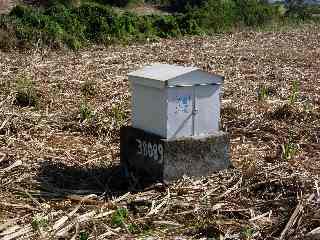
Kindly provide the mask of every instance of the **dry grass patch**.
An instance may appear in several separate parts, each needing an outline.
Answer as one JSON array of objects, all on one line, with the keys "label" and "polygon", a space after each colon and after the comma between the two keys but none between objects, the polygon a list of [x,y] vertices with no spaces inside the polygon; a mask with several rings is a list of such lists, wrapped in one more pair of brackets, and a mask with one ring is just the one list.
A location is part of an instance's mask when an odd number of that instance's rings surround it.
[{"label": "dry grass patch", "polygon": [[[320,56],[318,26],[307,25],[302,28],[285,32],[242,32],[210,37],[190,37],[178,40],[170,39],[142,45],[99,47],[77,52],[59,52],[40,50],[24,53],[0,53],[0,197],[6,201],[0,201],[0,238],[9,239],[71,238],[116,239],[128,239],[151,236],[155,239],[173,239],[178,236],[183,239],[211,237],[229,239],[307,239],[319,225],[319,196],[318,177],[320,166],[319,144],[320,134],[320,93],[318,60]],[[160,184],[145,186],[134,179],[127,181],[119,168],[119,127],[130,122],[130,96],[126,74],[130,71],[153,62],[175,63],[198,66],[205,70],[226,76],[222,105],[222,128],[230,133],[231,155],[235,168],[197,179],[187,177],[168,185]],[[14,105],[16,96],[15,81],[22,75],[30,76],[40,97],[38,108]],[[85,101],[91,108],[93,117],[82,119],[79,106]],[[283,146],[289,143],[297,147],[298,151],[289,157],[284,157]],[[261,101],[256,92],[262,85],[274,91]],[[112,220],[119,209],[128,213],[116,225]],[[299,80],[299,92],[291,102],[293,80]],[[94,81],[95,92],[91,95],[91,85]]]}]

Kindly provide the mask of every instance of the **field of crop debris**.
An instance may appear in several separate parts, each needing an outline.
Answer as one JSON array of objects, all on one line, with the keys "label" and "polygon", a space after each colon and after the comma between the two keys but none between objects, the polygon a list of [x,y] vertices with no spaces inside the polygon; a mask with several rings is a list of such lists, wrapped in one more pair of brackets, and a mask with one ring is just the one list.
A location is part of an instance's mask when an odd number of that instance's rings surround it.
[{"label": "field of crop debris", "polygon": [[[320,189],[319,185],[320,163],[320,27],[315,25],[306,25],[295,30],[290,29],[280,32],[253,32],[247,31],[210,37],[189,37],[178,39],[165,39],[140,45],[96,47],[76,52],[39,49],[25,53],[0,51],[0,239],[196,239],[320,239]],[[225,76],[222,104],[222,126],[230,135],[230,154],[234,167],[200,179],[187,177],[169,184],[157,184],[146,186],[132,179],[124,180],[119,172],[119,127],[130,122],[130,95],[126,74],[147,64],[156,62],[194,66]]]}]

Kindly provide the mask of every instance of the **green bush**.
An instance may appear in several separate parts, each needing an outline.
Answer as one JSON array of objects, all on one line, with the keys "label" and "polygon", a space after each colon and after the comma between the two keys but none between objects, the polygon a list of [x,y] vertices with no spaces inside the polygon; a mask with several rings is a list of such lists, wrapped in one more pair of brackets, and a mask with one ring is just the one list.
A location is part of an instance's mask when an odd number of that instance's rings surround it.
[{"label": "green bush", "polygon": [[94,41],[100,41],[104,39],[104,35],[110,33],[110,27],[113,23],[114,19],[117,18],[117,14],[110,8],[94,4],[86,4],[73,10],[74,17],[79,20],[79,25],[83,28],[81,31],[83,34],[83,38]]},{"label": "green bush", "polygon": [[80,232],[79,235],[79,240],[88,240],[89,238],[89,233],[88,233],[84,231],[82,232]]},{"label": "green bush", "polygon": [[112,220],[111,221],[114,226],[119,227],[123,226],[125,221],[128,217],[129,214],[127,209],[122,207],[120,208],[119,208],[114,212],[112,216]]},{"label": "green bush", "polygon": [[313,16],[314,14],[319,15],[320,11],[320,10],[319,6],[311,6],[304,4],[300,1],[290,1],[290,3],[287,8],[286,17],[290,19],[291,20],[295,20],[302,21],[311,20],[315,18]]},{"label": "green bush", "polygon": [[169,4],[172,9],[172,10],[180,12],[185,12],[189,10],[190,8],[199,7],[200,7],[208,1],[206,0],[169,0]]},{"label": "green bush", "polygon": [[210,32],[220,32],[228,30],[238,22],[238,17],[237,15],[235,2],[231,0],[208,0],[202,7],[191,11],[194,11],[199,15],[195,18],[198,19],[198,25],[203,29]]},{"label": "green bush", "polygon": [[180,31],[182,35],[196,35],[201,34],[205,31],[204,30],[200,25],[200,17],[198,13],[194,11],[190,11],[185,14],[177,15],[177,20],[179,25]]},{"label": "green bush", "polygon": [[8,51],[14,48],[18,45],[18,41],[15,32],[15,25],[10,18],[6,18],[4,15],[0,15],[0,49],[5,50],[3,51]]},{"label": "green bush", "polygon": [[273,19],[277,14],[277,8],[274,6],[265,4],[257,0],[221,0],[191,1],[184,0],[186,1],[181,0],[183,4],[188,4],[184,9],[184,18],[187,17],[189,25],[189,32],[194,34],[201,32],[200,30],[208,32],[221,32],[228,31],[234,27],[239,25],[250,26],[259,26],[264,24]]},{"label": "green bush", "polygon": [[14,103],[18,106],[23,107],[33,106],[37,106],[39,101],[38,102],[39,98],[37,92],[35,88],[34,83],[30,78],[22,77],[23,78],[19,78],[16,83],[16,95]]},{"label": "green bush", "polygon": [[171,0],[145,0],[145,2],[149,3],[163,6],[167,6],[170,5]]},{"label": "green bush", "polygon": [[63,5],[59,4],[50,7],[44,11],[31,9],[31,8],[23,6],[17,6],[11,11],[10,16],[15,19],[16,29],[16,35],[19,40],[35,43],[40,43],[44,45],[55,46],[60,46],[62,43],[73,49],[77,49],[82,46],[82,44],[85,40],[84,32],[85,28],[78,19],[78,17],[68,8]]},{"label": "green bush", "polygon": [[240,21],[247,26],[258,26],[263,25],[272,20],[278,12],[276,7],[269,4],[264,3],[257,0],[234,0],[239,18]]},{"label": "green bush", "polygon": [[295,80],[294,80],[292,84],[291,91],[291,93],[288,100],[289,100],[289,104],[292,105],[298,100],[300,89],[300,85],[299,81]]},{"label": "green bush", "polygon": [[47,216],[43,216],[42,214],[38,214],[36,215],[32,218],[31,226],[35,231],[39,231],[43,230],[42,231],[47,229],[49,224],[49,221]]},{"label": "green bush", "polygon": [[[258,0],[155,0],[167,2],[181,12],[169,15],[140,15],[130,12],[119,12],[109,6],[96,3],[88,2],[76,7],[68,3],[76,0],[50,0],[47,7],[36,9],[19,5],[13,8],[9,16],[0,16],[0,47],[5,49],[17,45],[46,46],[57,47],[66,46],[72,49],[76,50],[90,43],[110,44],[110,42],[121,41],[126,42],[134,40],[175,37],[183,35],[193,35],[207,33],[213,33],[229,31],[234,27],[243,26],[257,27],[265,24],[273,20],[287,17],[297,19],[307,19],[308,14],[299,8],[299,12],[293,8],[288,10],[286,15],[280,14],[279,7],[266,4]],[[105,3],[123,5],[133,1],[128,0],[118,1],[105,0]]]},{"label": "green bush", "polygon": [[143,0],[97,0],[97,2],[101,4],[105,4],[119,7],[123,7],[130,6],[138,4],[143,3]]},{"label": "green bush", "polygon": [[19,40],[27,41],[33,43],[41,43],[45,45],[51,45],[59,42],[62,37],[64,33],[64,29],[60,26],[58,22],[50,16],[44,14],[38,10],[34,10],[30,8],[20,6],[16,6],[11,12],[10,15],[15,18],[16,26],[16,35]]},{"label": "green bush", "polygon": [[63,5],[68,8],[79,7],[81,4],[81,0],[47,0],[46,8],[47,8],[58,5]]},{"label": "green bush", "polygon": [[83,102],[82,102],[79,108],[80,116],[81,121],[89,120],[93,118],[94,116],[94,111],[92,107],[85,101]]},{"label": "green bush", "polygon": [[80,40],[84,40],[85,38],[84,34],[85,28],[85,27],[79,18],[77,12],[76,12],[71,9],[63,5],[59,4],[46,9],[46,10],[43,14],[50,16],[51,16],[52,20],[58,23],[64,31],[70,34],[76,35]]},{"label": "green bush", "polygon": [[67,34],[66,33],[63,37],[62,41],[71,49],[74,50],[78,50],[82,47],[84,46],[83,42],[82,42],[75,36]]},{"label": "green bush", "polygon": [[161,16],[157,16],[154,22],[154,26],[156,30],[158,36],[161,37],[167,38],[168,37],[175,37],[181,35],[181,33],[179,25],[177,19],[177,17],[173,15],[165,15]]},{"label": "green bush", "polygon": [[154,26],[155,18],[153,15],[143,15],[145,16],[140,16],[139,22],[137,28],[138,26],[138,29],[139,33],[147,37],[151,37],[157,35],[157,31]]}]

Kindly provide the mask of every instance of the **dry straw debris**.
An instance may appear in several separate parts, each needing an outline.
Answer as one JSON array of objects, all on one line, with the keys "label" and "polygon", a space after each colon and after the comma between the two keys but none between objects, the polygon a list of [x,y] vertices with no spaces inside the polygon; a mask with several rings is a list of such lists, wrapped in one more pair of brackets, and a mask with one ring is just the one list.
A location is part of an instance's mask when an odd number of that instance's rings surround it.
[{"label": "dry straw debris", "polygon": [[[77,52],[58,52],[38,49],[28,53],[0,53],[0,239],[189,239],[311,239],[319,239],[320,209],[319,175],[320,171],[320,82],[319,77],[320,41],[319,26],[306,25],[300,29],[277,32],[242,32],[209,37],[188,37],[180,39],[166,39],[141,45],[97,47]],[[226,76],[222,104],[222,126],[231,136],[231,156],[235,167],[200,179],[186,177],[168,185],[158,184],[143,187],[139,182],[123,180],[118,168],[119,152],[119,127],[130,122],[130,96],[126,74],[130,71],[154,62],[188,65],[194,65]],[[16,105],[18,92],[17,81],[22,78],[32,80],[31,86],[37,97],[37,104]]]}]

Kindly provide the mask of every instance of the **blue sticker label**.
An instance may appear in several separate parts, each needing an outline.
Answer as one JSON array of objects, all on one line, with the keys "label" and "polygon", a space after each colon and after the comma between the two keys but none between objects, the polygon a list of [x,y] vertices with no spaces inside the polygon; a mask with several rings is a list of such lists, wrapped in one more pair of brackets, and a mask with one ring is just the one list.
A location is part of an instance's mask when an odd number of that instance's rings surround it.
[{"label": "blue sticker label", "polygon": [[187,113],[189,112],[188,109],[190,105],[191,101],[191,96],[187,95],[183,96],[177,96],[177,102],[176,113],[183,112],[183,113]]}]

